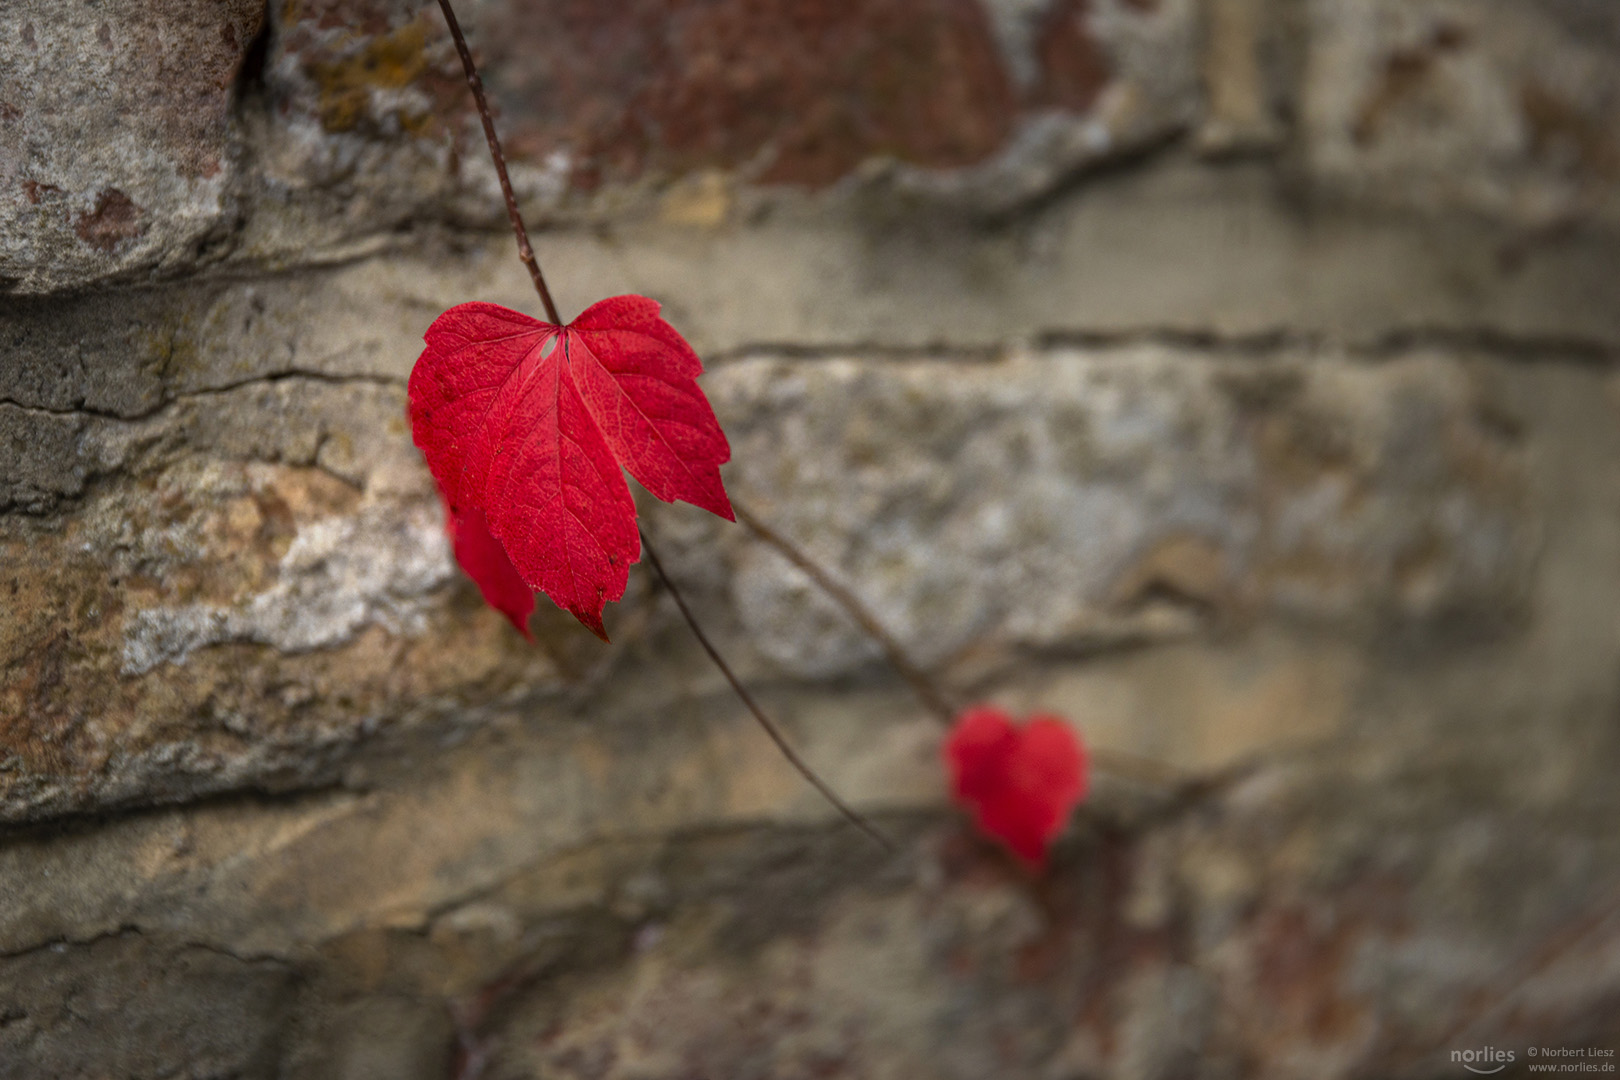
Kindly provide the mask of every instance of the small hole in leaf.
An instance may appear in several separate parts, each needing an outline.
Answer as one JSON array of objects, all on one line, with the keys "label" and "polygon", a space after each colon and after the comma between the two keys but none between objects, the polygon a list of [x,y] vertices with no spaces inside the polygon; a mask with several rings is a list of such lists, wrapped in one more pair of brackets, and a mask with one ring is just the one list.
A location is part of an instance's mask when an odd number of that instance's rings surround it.
[{"label": "small hole in leaf", "polygon": [[540,355],[542,359],[547,358],[555,349],[558,339],[556,335],[551,335],[543,344],[540,351]]}]

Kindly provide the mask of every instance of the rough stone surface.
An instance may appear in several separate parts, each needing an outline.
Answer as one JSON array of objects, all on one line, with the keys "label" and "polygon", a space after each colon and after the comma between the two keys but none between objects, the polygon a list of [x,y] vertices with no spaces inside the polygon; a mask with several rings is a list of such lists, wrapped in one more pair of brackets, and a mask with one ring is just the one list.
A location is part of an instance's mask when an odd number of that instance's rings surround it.
[{"label": "rough stone surface", "polygon": [[[508,1],[469,7],[466,22],[502,117],[518,189],[543,216],[602,216],[654,197],[666,217],[721,220],[731,215],[737,186],[821,189],[844,180],[881,175],[904,192],[995,215],[1040,195],[1080,168],[1152,145],[1193,123],[1199,106],[1195,6],[1190,0],[979,4],[978,0],[795,0],[767,5],[734,0],[550,5],[542,19],[527,5]],[[454,57],[436,14],[411,4],[290,4],[280,18],[267,69],[273,176],[288,193],[331,191],[357,197],[337,215],[351,220],[402,215],[413,205],[448,204],[459,214],[487,220],[495,193]]]},{"label": "rough stone surface", "polygon": [[[116,934],[80,945],[48,945],[8,960],[0,992],[0,1014],[7,1018],[0,1035],[0,1077],[17,1078],[109,1075],[130,1078],[242,1076],[273,1076],[281,1025],[291,1000],[293,975],[286,965],[270,960],[244,960],[194,945],[149,943],[140,934]],[[85,959],[78,965],[64,965],[59,959],[72,950]]]},{"label": "rough stone surface", "polygon": [[844,826],[763,736],[640,568],[600,643],[543,602],[526,644],[456,571],[404,414],[404,384],[431,318],[468,298],[537,308],[511,245],[455,56],[433,5],[382,1],[12,3],[0,9],[0,1077],[507,1078],[861,1077],[1038,1080],[1453,1076],[1465,1049],[1620,1045],[1620,726],[1620,256],[1613,146],[1619,25],[1605,0],[879,0],[461,4],[563,312],[622,291],[653,295],[708,360],[707,388],[735,447],[727,487],[857,591],[953,695],[1063,714],[1097,752],[1095,792],[1040,874],[1012,865],[945,804],[938,726],[853,625],[775,551],[691,509],[642,500],[645,521],[698,614],[807,759],[897,842],[892,856]]},{"label": "rough stone surface", "polygon": [[[1359,371],[1296,358],[1252,356],[1212,362],[1176,349],[1142,346],[1087,353],[1068,350],[958,365],[942,380],[937,360],[874,367],[846,360],[737,363],[710,382],[738,448],[733,486],[822,562],[843,572],[912,651],[931,662],[990,647],[1075,649],[1160,637],[1197,612],[1218,618],[1263,608],[1340,622],[1421,624],[1463,609],[1510,618],[1529,563],[1534,527],[1524,516],[1516,448],[1491,426],[1488,403],[1459,366],[1430,354]],[[753,645],[800,675],[830,675],[874,649],[803,576],[785,576],[777,558],[745,552],[728,574],[738,614]]]},{"label": "rough stone surface", "polygon": [[19,0],[0,11],[0,291],[41,292],[132,272],[192,265],[216,256],[235,228],[239,142],[233,109],[237,80],[249,47],[262,28],[266,5],[252,0],[194,0],[156,5],[134,0],[66,7],[43,0]]},{"label": "rough stone surface", "polygon": [[[1213,358],[1157,345],[1015,354],[999,361],[738,360],[710,378],[710,389],[736,449],[731,488],[861,590],[887,625],[925,662],[999,651],[1097,648],[1188,634],[1204,624],[1279,613],[1376,631],[1469,617],[1506,624],[1521,610],[1538,529],[1525,504],[1521,448],[1502,429],[1516,422],[1464,362],[1429,351],[1361,370],[1290,355]],[[4,407],[28,452],[10,486],[18,507],[55,512],[7,518],[5,563],[15,607],[0,660],[8,674],[9,755],[0,811],[11,820],[157,794],[270,781],[290,769],[309,781],[338,747],[403,715],[441,714],[491,693],[490,680],[516,680],[531,693],[564,685],[563,669],[523,655],[471,606],[450,560],[437,503],[401,430],[402,392],[386,383],[286,375],[188,395],[135,420]],[[877,654],[807,579],[765,549],[683,513],[666,513],[675,564],[692,584],[729,592],[741,662],[810,678],[846,674]]]},{"label": "rough stone surface", "polygon": [[1620,29],[1611,5],[1573,0],[1549,4],[1495,0],[1480,4],[1321,0],[1308,5],[1310,32],[1302,105],[1307,159],[1314,174],[1333,187],[1422,206],[1465,204],[1531,228],[1552,228],[1577,220],[1602,219],[1612,226],[1620,213]]}]

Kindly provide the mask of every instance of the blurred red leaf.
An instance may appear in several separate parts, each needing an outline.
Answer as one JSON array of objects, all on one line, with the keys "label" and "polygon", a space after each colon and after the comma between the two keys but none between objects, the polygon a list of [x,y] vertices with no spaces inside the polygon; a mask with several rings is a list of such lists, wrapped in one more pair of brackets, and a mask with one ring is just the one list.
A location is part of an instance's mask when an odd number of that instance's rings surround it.
[{"label": "blurred red leaf", "polygon": [[447,508],[447,527],[458,563],[478,587],[486,603],[504,614],[525,637],[532,639],[527,623],[534,608],[534,594],[512,564],[505,551],[489,532],[484,513],[476,508],[459,514]]},{"label": "blurred red leaf", "polygon": [[730,456],[729,444],[696,380],[702,362],[649,298],[622,295],[595,303],[565,328],[487,302],[460,304],[434,320],[408,383],[408,399],[413,435],[449,507],[458,560],[490,602],[521,628],[527,616],[507,569],[528,588],[544,592],[604,640],[603,606],[622,597],[630,565],[641,556],[635,508],[622,471],[627,470],[654,496],[665,501],[682,500],[734,520],[718,469]]},{"label": "blurred red leaf", "polygon": [[1084,798],[1088,785],[1086,753],[1078,737],[1058,716],[1036,715],[1019,727],[1006,712],[989,705],[967,708],[959,716],[943,744],[955,798],[971,810],[980,829],[1033,866],[1044,865],[1050,843],[1060,834],[1073,808]]}]

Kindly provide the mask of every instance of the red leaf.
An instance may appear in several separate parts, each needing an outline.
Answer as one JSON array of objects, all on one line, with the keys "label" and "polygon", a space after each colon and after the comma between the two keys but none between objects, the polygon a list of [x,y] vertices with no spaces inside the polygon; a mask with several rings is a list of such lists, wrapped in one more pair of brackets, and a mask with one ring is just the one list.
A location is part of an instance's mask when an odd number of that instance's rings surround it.
[{"label": "red leaf", "polygon": [[1038,714],[1019,728],[1004,711],[991,706],[975,706],[960,714],[943,747],[956,799],[971,809],[979,827],[1033,866],[1043,865],[1050,843],[1061,832],[1073,808],[1084,798],[1087,788],[1087,758],[1076,734],[1058,717]]},{"label": "red leaf", "polygon": [[[622,470],[627,470],[654,496],[664,501],[682,500],[735,520],[717,468],[730,458],[729,444],[696,380],[702,362],[679,334],[658,316],[658,303],[632,294],[600,301],[563,328],[490,303],[467,303],[452,308],[432,323],[407,387],[413,435],[454,516],[484,515],[488,531],[525,584],[548,595],[606,641],[601,615],[605,603],[623,597],[628,570],[641,554],[634,507]],[[477,571],[461,560],[486,594],[510,598],[509,590],[494,587],[490,562]],[[491,598],[511,618],[514,612]]]}]

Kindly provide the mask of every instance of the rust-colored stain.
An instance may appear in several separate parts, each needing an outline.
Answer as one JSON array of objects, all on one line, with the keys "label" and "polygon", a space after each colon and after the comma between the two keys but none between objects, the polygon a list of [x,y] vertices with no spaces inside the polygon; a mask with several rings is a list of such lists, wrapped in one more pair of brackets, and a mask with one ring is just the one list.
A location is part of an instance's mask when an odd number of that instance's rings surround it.
[{"label": "rust-colored stain", "polygon": [[1536,158],[1567,161],[1578,169],[1604,179],[1620,178],[1620,148],[1611,132],[1594,118],[1538,82],[1531,81],[1522,88],[1520,105],[1531,136],[1531,154]]},{"label": "rust-colored stain", "polygon": [[59,195],[63,192],[60,187],[50,184],[44,184],[31,180],[23,181],[24,194],[30,205],[38,205],[44,195]]},{"label": "rust-colored stain", "polygon": [[1112,76],[1108,58],[1087,28],[1088,0],[1059,0],[1050,7],[1041,21],[1035,44],[1035,51],[1041,75],[1033,95],[1033,104],[1082,112],[1089,110]]},{"label": "rust-colored stain", "polygon": [[511,14],[485,39],[492,83],[518,125],[513,149],[534,157],[565,147],[576,157],[575,182],[587,188],[603,180],[633,178],[652,166],[682,173],[702,166],[753,167],[762,181],[825,185],[846,174],[868,156],[884,154],[917,164],[957,167],[984,159],[1003,143],[1016,120],[1017,102],[979,5],[971,0],[637,0],[608,7],[581,0],[557,4],[544,24]]},{"label": "rust-colored stain", "polygon": [[1444,55],[1461,49],[1468,42],[1466,31],[1454,25],[1443,23],[1436,26],[1422,42],[1415,46],[1395,50],[1387,57],[1382,78],[1374,92],[1363,104],[1351,128],[1352,138],[1357,145],[1366,146],[1375,139],[1388,115],[1422,88],[1431,75],[1435,64]]},{"label": "rust-colored stain", "polygon": [[1253,921],[1251,944],[1264,1019],[1288,1039],[1302,1035],[1320,1046],[1348,1042],[1360,1037],[1369,1022],[1368,1004],[1353,988],[1352,970],[1358,950],[1370,941],[1397,942],[1411,934],[1409,886],[1392,877],[1377,875],[1348,883],[1338,894],[1334,906],[1287,904],[1258,911]]},{"label": "rust-colored stain", "polygon": [[78,216],[74,224],[75,231],[81,240],[97,250],[106,253],[112,253],[124,242],[140,235],[144,230],[141,210],[125,193],[116,188],[106,188],[99,193],[93,209]]},{"label": "rust-colored stain", "polygon": [[1358,939],[1359,928],[1342,925],[1318,926],[1327,917],[1312,918],[1312,913],[1296,908],[1267,911],[1262,918],[1255,949],[1260,985],[1278,1008],[1288,1014],[1290,1030],[1303,1030],[1322,1042],[1344,1037],[1355,1020],[1355,1010],[1340,990],[1346,967]]},{"label": "rust-colored stain", "polygon": [[868,157],[888,156],[913,165],[948,168],[983,162],[1006,143],[1023,109],[1034,104],[1086,109],[1107,77],[1106,63],[1086,30],[1079,4],[1065,1],[1041,38],[1039,59],[1049,74],[1024,101],[1011,83],[981,5],[973,0],[637,0],[609,6],[578,0],[554,4],[543,23],[510,9],[489,19],[480,41],[488,59],[486,76],[506,109],[514,154],[539,161],[558,149],[570,153],[574,185],[585,188],[654,171],[677,174],[705,168],[738,169],[759,182],[822,186],[842,178]]},{"label": "rust-colored stain", "polygon": [[[1091,33],[1087,0],[1056,0],[1041,20],[1033,43],[1039,78],[1025,91],[1014,86],[979,0],[631,0],[606,6],[589,0],[554,0],[541,16],[515,1],[486,5],[469,27],[470,40],[492,95],[509,157],[566,169],[572,187],[582,191],[641,177],[736,171],[746,181],[819,187],[835,182],[871,157],[887,157],[922,167],[951,168],[979,164],[1003,148],[1026,109],[1090,110],[1113,74],[1107,53]],[[299,58],[317,93],[316,113],[327,132],[363,132],[377,120],[375,91],[411,87],[428,95],[426,108],[398,117],[409,134],[436,136],[447,127],[477,138],[469,100],[438,13],[430,8],[405,24],[376,0],[283,0],[280,49]],[[1131,0],[1132,9],[1151,14],[1153,0]]]}]

